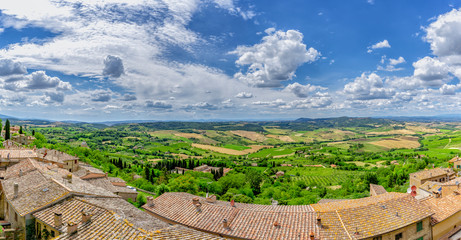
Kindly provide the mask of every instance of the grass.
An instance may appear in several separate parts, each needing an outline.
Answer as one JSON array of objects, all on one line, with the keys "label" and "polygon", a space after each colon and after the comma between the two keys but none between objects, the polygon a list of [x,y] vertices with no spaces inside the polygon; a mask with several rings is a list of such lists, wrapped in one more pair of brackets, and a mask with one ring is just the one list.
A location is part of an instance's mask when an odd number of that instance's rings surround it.
[{"label": "grass", "polygon": [[250,158],[261,158],[275,156],[291,154],[291,153],[295,152],[295,150],[291,148],[285,147],[282,147],[278,148],[274,148],[264,149],[260,151],[249,155]]},{"label": "grass", "polygon": [[235,150],[241,151],[246,149],[250,149],[250,147],[237,145],[230,144],[226,144],[222,146],[222,147]]}]

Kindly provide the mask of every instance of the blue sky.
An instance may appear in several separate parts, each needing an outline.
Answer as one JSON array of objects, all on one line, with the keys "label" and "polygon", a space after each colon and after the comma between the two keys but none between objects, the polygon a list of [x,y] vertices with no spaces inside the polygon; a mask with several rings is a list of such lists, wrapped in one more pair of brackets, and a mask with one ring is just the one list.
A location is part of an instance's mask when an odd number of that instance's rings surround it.
[{"label": "blue sky", "polygon": [[461,1],[405,1],[389,0],[317,1],[295,0],[291,1],[203,0],[84,0],[78,1],[17,0],[0,3],[0,113],[8,115],[59,120],[100,121],[138,119],[168,120],[227,119],[294,119],[300,117],[333,117],[338,116],[433,115],[460,112],[461,42]]}]

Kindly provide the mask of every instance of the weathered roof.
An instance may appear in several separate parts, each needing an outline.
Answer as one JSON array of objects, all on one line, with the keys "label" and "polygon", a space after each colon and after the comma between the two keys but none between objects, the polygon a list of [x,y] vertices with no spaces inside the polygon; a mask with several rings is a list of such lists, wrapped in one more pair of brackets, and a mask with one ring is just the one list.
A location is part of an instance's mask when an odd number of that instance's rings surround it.
[{"label": "weathered roof", "polygon": [[375,204],[393,199],[409,195],[404,193],[389,192],[380,195],[369,197],[362,198],[358,199],[351,199],[343,201],[336,202],[322,203],[313,204],[311,205],[316,212],[323,212],[334,211],[349,208],[353,208],[371,205],[371,204]]},{"label": "weathered roof", "polygon": [[[66,197],[70,192],[59,184],[44,177],[39,171],[35,170],[23,176],[14,178],[10,178],[2,181],[3,190],[8,200],[19,215],[23,216],[39,209]],[[18,183],[18,196],[14,198],[14,183]]]},{"label": "weathered roof", "polygon": [[105,173],[101,170],[91,166],[90,165],[80,164],[79,167],[79,169],[73,173],[75,175],[83,179],[87,179],[105,177],[106,175],[106,173]]},{"label": "weathered roof", "polygon": [[66,161],[78,160],[79,158],[75,156],[70,155],[66,153],[62,152],[52,149],[40,148],[42,149],[37,149],[37,155],[38,157],[47,161],[59,163],[63,163]]},{"label": "weathered roof", "polygon": [[461,195],[452,194],[438,198],[430,197],[420,201],[424,204],[429,207],[434,214],[432,217],[432,223],[435,224],[444,220],[456,213],[461,211]]},{"label": "weathered roof", "polygon": [[456,161],[461,161],[461,158],[458,156],[455,157],[448,161],[451,163],[458,162]]},{"label": "weathered roof", "polygon": [[115,182],[113,183],[117,182],[121,182],[124,183],[126,182],[122,179],[117,177],[108,177],[108,180],[111,182]]},{"label": "weathered roof", "polygon": [[[191,200],[197,196],[186,193],[165,193],[155,199],[153,206],[147,204],[142,207],[155,215],[186,226],[226,236],[233,237],[251,239],[305,239],[309,237],[309,232],[312,231],[318,236],[318,229],[315,224],[315,214],[313,210],[309,205],[289,206],[279,206],[248,204],[235,203],[235,207],[230,206],[229,202],[216,201],[215,203],[207,203],[204,198],[198,197],[201,204],[201,211],[198,212]],[[226,218],[229,228],[223,228],[223,222]]]},{"label": "weathered roof", "polygon": [[7,159],[18,159],[33,158],[37,158],[37,153],[36,153],[31,149],[0,149],[0,158]]},{"label": "weathered roof", "polygon": [[[70,174],[67,170],[59,168],[55,165],[38,162],[32,159],[27,159],[7,169],[5,174],[5,178],[2,182],[3,190],[8,200],[16,211],[22,216],[37,210],[47,205],[66,197],[71,194],[76,194],[88,196],[100,196],[117,198],[120,197],[109,191],[91,184],[74,176],[70,182],[66,177]],[[18,197],[14,199],[14,183],[18,183]]]},{"label": "weathered roof", "polygon": [[370,184],[370,190],[371,192],[373,190],[376,194],[377,195],[383,194],[388,192],[386,190],[383,186],[380,185]]},{"label": "weathered roof", "polygon": [[421,189],[432,193],[434,191],[439,191],[437,190],[441,187],[442,183],[433,181],[426,181],[425,183],[418,187]]},{"label": "weathered roof", "polygon": [[450,175],[454,174],[453,170],[448,168],[431,168],[433,169],[428,169],[413,173],[410,174],[410,177],[413,177],[419,179],[426,179],[430,178],[435,177],[446,175]]},{"label": "weathered roof", "polygon": [[130,222],[136,227],[138,227],[150,231],[156,230],[170,226],[170,225],[149,214],[144,211],[140,210],[121,198],[82,198],[78,197],[77,199],[82,200],[86,202],[105,209],[109,210],[126,219]]},{"label": "weathered roof", "polygon": [[325,199],[321,199],[316,203],[320,204],[334,202],[338,202],[348,200],[350,199],[329,199],[323,198]]},{"label": "weathered roof", "polygon": [[[72,199],[60,203],[40,211],[34,214],[34,217],[63,233],[54,239],[146,239],[149,235],[147,231],[135,227],[129,222],[122,217],[113,212],[78,199]],[[78,223],[78,232],[71,235],[67,234],[66,228],[68,222]],[[60,227],[55,226],[54,221],[54,212],[58,211],[62,213],[63,225]],[[85,210],[91,214],[91,221],[82,224],[82,210]]]},{"label": "weathered roof", "polygon": [[320,230],[321,237],[329,239],[365,239],[398,229],[414,223],[432,215],[430,209],[408,194],[396,193],[390,193],[386,193],[371,197],[321,204],[313,204],[312,206],[321,220],[323,226]]},{"label": "weathered roof", "polygon": [[152,234],[153,239],[172,239],[187,240],[198,239],[202,240],[226,239],[215,235],[206,233],[189,228],[179,225],[173,225],[173,226],[166,228],[154,231],[153,232],[153,236]]},{"label": "weathered roof", "polygon": [[92,179],[84,180],[91,184],[98,187],[105,189],[113,193],[118,193],[122,192],[127,193],[132,193],[137,191],[124,187],[114,186],[108,179],[104,178],[94,178],[96,179]]}]

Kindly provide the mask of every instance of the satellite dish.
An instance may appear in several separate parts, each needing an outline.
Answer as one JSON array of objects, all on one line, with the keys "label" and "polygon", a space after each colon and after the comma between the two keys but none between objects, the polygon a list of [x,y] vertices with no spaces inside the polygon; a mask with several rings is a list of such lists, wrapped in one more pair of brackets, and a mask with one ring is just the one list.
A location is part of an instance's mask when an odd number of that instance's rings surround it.
[{"label": "satellite dish", "polygon": [[417,188],[414,184],[412,187],[411,185],[411,190],[414,191],[416,191]]},{"label": "satellite dish", "polygon": [[406,192],[406,193],[410,194],[412,192],[411,188],[408,188]]},{"label": "satellite dish", "polygon": [[415,197],[417,195],[416,191],[412,191],[411,194],[412,197]]}]

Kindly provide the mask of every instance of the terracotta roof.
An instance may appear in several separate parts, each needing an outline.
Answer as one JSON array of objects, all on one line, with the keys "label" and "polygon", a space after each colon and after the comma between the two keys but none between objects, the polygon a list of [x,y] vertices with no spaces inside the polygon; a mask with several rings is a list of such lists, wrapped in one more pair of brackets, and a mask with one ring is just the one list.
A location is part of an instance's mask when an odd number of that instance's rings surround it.
[{"label": "terracotta roof", "polygon": [[87,179],[96,178],[106,177],[106,173],[105,173],[101,170],[96,168],[89,165],[80,164],[79,167],[79,169],[73,173],[75,175],[83,179]]},{"label": "terracotta roof", "polygon": [[437,190],[441,187],[442,183],[438,182],[430,181],[428,181],[426,182],[420,186],[419,185],[419,189],[421,189],[432,193],[434,191],[439,191]]},{"label": "terracotta roof", "polygon": [[70,155],[66,153],[51,149],[42,148],[37,150],[37,154],[39,158],[44,159],[44,160],[59,163],[63,163],[66,161],[78,160],[79,158],[75,156]]},{"label": "terracotta roof", "polygon": [[[147,204],[142,207],[155,215],[165,218],[180,224],[213,233],[231,237],[250,239],[308,239],[310,231],[314,232],[318,237],[319,231],[315,224],[315,214],[313,210],[309,205],[291,206],[279,206],[248,204],[235,203],[235,207],[230,206],[229,202],[216,201],[215,203],[209,203],[205,201],[205,198],[197,197],[201,204],[200,211],[197,210],[192,201],[196,196],[186,193],[165,193],[154,200],[154,205]],[[226,218],[229,228],[223,228],[223,222]]]},{"label": "terracotta roof", "polygon": [[317,212],[323,212],[334,211],[343,209],[360,207],[375,204],[393,199],[400,198],[409,194],[392,192],[388,192],[383,194],[375,196],[362,198],[358,199],[351,199],[343,201],[335,202],[311,204],[312,208]]},{"label": "terracotta roof", "polygon": [[426,179],[439,176],[448,175],[446,174],[450,175],[454,174],[453,170],[448,168],[434,168],[430,169],[424,170],[418,172],[412,173],[411,172],[410,177],[414,177],[418,179]]},{"label": "terracotta roof", "polygon": [[37,156],[37,154],[31,149],[0,149],[0,158],[6,159],[10,158],[11,159],[19,159],[32,158],[36,158]]},{"label": "terracotta roof", "polygon": [[156,230],[170,226],[170,225],[147,213],[135,207],[131,204],[124,200],[120,198],[82,198],[79,197],[75,198],[102,208],[109,210],[126,219],[134,225],[135,227],[144,229],[150,231]]},{"label": "terracotta roof", "polygon": [[434,214],[432,217],[432,223],[435,224],[446,219],[456,213],[461,211],[461,195],[452,194],[439,198],[430,197],[420,201],[424,204],[429,207]]},{"label": "terracotta roof", "polygon": [[372,188],[377,195],[383,194],[388,192],[386,190],[383,186],[380,185],[370,184],[370,190],[371,192]]},{"label": "terracotta roof", "polygon": [[[135,227],[129,222],[122,217],[111,211],[96,206],[77,199],[71,199],[55,205],[52,207],[45,209],[34,214],[34,217],[60,231],[61,234],[54,239],[146,239],[150,234],[146,231]],[[67,223],[70,221],[78,224],[78,232],[71,235],[67,234]],[[63,223],[62,227],[55,226],[54,221],[54,212],[58,211],[62,213]],[[85,210],[91,214],[91,220],[86,223],[82,223],[82,210]]]},{"label": "terracotta roof", "polygon": [[127,193],[134,193],[137,191],[124,187],[114,186],[108,179],[104,178],[95,178],[97,179],[92,179],[84,180],[87,182],[93,185],[107,190],[113,193],[118,193],[122,192]]},{"label": "terracotta roof", "polygon": [[189,228],[179,225],[175,225],[164,229],[157,230],[152,232],[153,233],[152,237],[154,238],[152,239],[172,239],[187,240],[198,239],[202,240],[226,239],[215,235],[206,233]]},{"label": "terracotta roof", "polygon": [[[35,170],[21,177],[7,179],[2,181],[2,186],[7,199],[19,215],[23,216],[64,198],[68,196],[70,192],[59,184],[44,177],[39,171]],[[14,198],[14,183],[18,183],[18,196]]]},{"label": "terracotta roof", "polygon": [[451,163],[458,162],[456,161],[461,161],[461,158],[458,156],[455,157],[448,161]]}]

